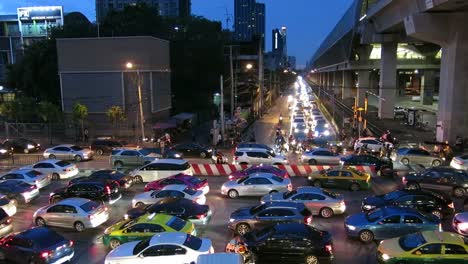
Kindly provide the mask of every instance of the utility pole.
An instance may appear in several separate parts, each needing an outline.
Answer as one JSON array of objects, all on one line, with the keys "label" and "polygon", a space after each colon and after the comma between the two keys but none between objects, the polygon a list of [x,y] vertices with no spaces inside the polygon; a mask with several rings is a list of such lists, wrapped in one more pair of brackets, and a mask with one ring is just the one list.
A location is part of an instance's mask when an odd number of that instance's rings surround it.
[{"label": "utility pole", "polygon": [[221,94],[220,103],[220,114],[221,130],[221,134],[224,141],[225,130],[224,106],[224,98],[223,77],[221,74],[220,79],[220,96]]},{"label": "utility pole", "polygon": [[234,116],[234,80],[233,63],[233,56],[232,45],[229,46],[230,50],[230,67],[231,91],[230,109],[231,117],[232,119]]},{"label": "utility pole", "polygon": [[258,57],[259,65],[259,82],[260,94],[259,92],[260,98],[259,104],[260,112],[260,116],[262,116],[263,106],[263,64],[263,56],[262,43],[263,37],[260,37],[259,44],[259,49],[258,53],[259,59]]},{"label": "utility pole", "polygon": [[140,76],[140,72],[141,71],[137,70],[138,89],[138,96],[139,106],[140,118],[140,122],[141,134],[143,142],[144,142],[145,138],[144,123],[144,117],[142,101],[141,82]]}]

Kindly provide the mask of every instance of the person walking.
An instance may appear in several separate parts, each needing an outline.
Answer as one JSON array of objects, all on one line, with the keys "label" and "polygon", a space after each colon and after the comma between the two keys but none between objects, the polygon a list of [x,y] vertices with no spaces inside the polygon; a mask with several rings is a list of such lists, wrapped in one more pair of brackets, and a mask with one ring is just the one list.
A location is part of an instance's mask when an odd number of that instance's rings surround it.
[{"label": "person walking", "polygon": [[85,128],[84,131],[84,142],[87,143],[88,143],[89,139],[89,133],[88,128]]}]

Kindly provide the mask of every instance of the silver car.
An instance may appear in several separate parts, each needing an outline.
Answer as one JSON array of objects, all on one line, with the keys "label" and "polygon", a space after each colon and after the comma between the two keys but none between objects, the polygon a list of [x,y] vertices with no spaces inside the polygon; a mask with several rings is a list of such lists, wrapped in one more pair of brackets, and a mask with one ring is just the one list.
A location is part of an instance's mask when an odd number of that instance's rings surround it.
[{"label": "silver car", "polygon": [[94,152],[88,148],[82,148],[78,146],[69,144],[63,144],[65,145],[60,145],[50,148],[46,149],[43,154],[44,158],[49,159],[74,160],[78,162],[84,160],[89,160],[93,158]]},{"label": "silver car", "polygon": [[302,163],[312,165],[321,164],[325,164],[336,165],[340,164],[340,156],[327,149],[321,148],[317,148],[307,152],[302,153],[301,159]]},{"label": "silver car", "polygon": [[57,203],[40,208],[33,214],[33,223],[38,226],[53,226],[69,228],[73,228],[77,231],[80,232],[88,228],[94,228],[106,222],[109,218],[109,209],[104,205],[88,199],[80,198],[68,198]]},{"label": "silver car", "polygon": [[45,174],[51,174],[51,179],[56,181],[57,180],[71,178],[77,175],[79,171],[76,165],[66,161],[49,159],[47,160],[43,160],[37,163],[27,166],[26,166],[21,169],[33,169],[41,172]]},{"label": "silver car", "polygon": [[346,209],[344,199],[341,195],[333,193],[323,189],[315,187],[298,187],[297,189],[287,192],[279,193],[275,193],[267,195],[261,198],[261,203],[276,202],[291,202],[302,203],[311,211],[313,215],[319,215],[325,218],[329,218],[336,214],[343,214]]},{"label": "silver car", "polygon": [[468,236],[468,212],[460,212],[462,213],[458,213],[453,217],[452,224],[453,229],[458,233],[464,236]]},{"label": "silver car", "polygon": [[51,175],[46,173],[42,173],[36,170],[30,169],[16,169],[18,170],[13,170],[7,173],[0,176],[0,182],[2,182],[8,180],[13,180],[22,181],[32,185],[36,185],[40,190],[50,184],[51,180]]},{"label": "silver car", "polygon": [[233,199],[242,196],[260,196],[277,192],[292,191],[292,185],[290,179],[286,178],[282,178],[270,173],[257,173],[235,180],[226,182],[222,185],[221,190],[222,195],[226,195]]},{"label": "silver car", "polygon": [[134,199],[132,201],[132,207],[136,207],[143,208],[147,205],[153,204],[161,200],[169,197],[178,198],[185,198],[196,202],[202,205],[206,203],[206,198],[202,191],[197,190],[190,188],[186,185],[168,185],[161,189],[161,190],[145,192],[140,194],[135,195]]},{"label": "silver car", "polygon": [[404,165],[413,164],[420,164],[424,166],[439,166],[442,164],[442,160],[440,157],[431,155],[428,151],[420,148],[400,148],[391,154],[391,159],[395,162],[400,162]]},{"label": "silver car", "polygon": [[0,208],[2,208],[9,216],[13,216],[17,212],[17,208],[16,204],[17,204],[14,200],[10,200],[7,196],[3,195],[0,195]]}]

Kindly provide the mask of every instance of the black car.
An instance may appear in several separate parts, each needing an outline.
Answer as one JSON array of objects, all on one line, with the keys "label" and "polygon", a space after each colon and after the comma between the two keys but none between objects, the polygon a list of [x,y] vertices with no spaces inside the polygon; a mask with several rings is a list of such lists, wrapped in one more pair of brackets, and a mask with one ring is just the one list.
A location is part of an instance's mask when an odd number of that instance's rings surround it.
[{"label": "black car", "polygon": [[115,202],[121,198],[121,194],[117,183],[113,181],[105,181],[91,180],[89,181],[81,181],[70,185],[66,187],[60,188],[51,193],[49,197],[49,203],[56,203],[61,200],[68,198],[73,198],[77,197],[82,198],[86,198],[92,200],[103,202],[107,202],[111,204]]},{"label": "black car", "polygon": [[80,177],[73,179],[69,181],[69,185],[71,185],[78,182],[89,181],[97,180],[98,181],[104,181],[108,180],[117,182],[120,188],[122,189],[126,189],[130,188],[133,184],[134,183],[133,178],[132,176],[128,175],[125,174],[116,170],[101,170],[93,172],[90,176],[86,177]]},{"label": "black car", "polygon": [[0,143],[0,159],[6,159],[11,157],[12,151],[11,149],[6,146],[5,145],[5,144]]},{"label": "black car", "polygon": [[210,220],[211,216],[211,212],[208,205],[201,205],[191,200],[184,198],[166,198],[144,208],[136,208],[130,209],[124,217],[126,219],[133,219],[137,218],[142,215],[148,213],[160,213],[172,215],[186,220],[190,220],[195,223],[206,224]]},{"label": "black car", "polygon": [[163,154],[161,148],[143,148],[142,150],[146,151],[148,153],[153,153],[159,155],[160,155],[164,158],[175,159],[183,159],[183,153],[179,151],[177,151],[173,149],[166,149]]},{"label": "black car", "polygon": [[375,156],[363,154],[364,155],[358,155],[352,154],[354,155],[349,155],[341,158],[342,165],[349,166],[375,166],[376,171],[380,172],[382,176],[393,176],[393,164],[391,159],[385,158],[379,158]]},{"label": "black car", "polygon": [[64,263],[70,261],[74,254],[73,241],[66,239],[55,231],[45,227],[35,227],[18,233],[12,234],[0,240],[0,258],[7,263],[35,263],[39,264],[46,263]]},{"label": "black car", "polygon": [[5,140],[7,141],[3,142],[4,146],[10,149],[15,153],[30,153],[38,151],[40,148],[40,144],[37,143],[31,140],[23,138],[18,138],[20,139]]},{"label": "black car", "polygon": [[110,154],[111,152],[114,148],[119,148],[123,147],[123,144],[117,141],[111,140],[94,140],[91,145],[91,149],[98,155]]},{"label": "black car", "polygon": [[286,223],[280,224],[254,232],[247,233],[246,235],[233,239],[228,245],[227,252],[236,252],[236,248],[243,247],[244,250],[236,253],[241,253],[245,259],[249,259],[256,263],[331,263],[333,259],[333,246],[332,237],[330,233],[326,231],[320,231],[309,225],[297,223]]},{"label": "black car", "polygon": [[22,181],[12,180],[7,180],[0,183],[0,194],[4,195],[15,203],[15,204],[22,203],[22,204],[27,203],[39,197],[39,191],[36,185],[31,185],[27,183]]},{"label": "black car", "polygon": [[468,193],[468,173],[465,171],[456,169],[449,167],[433,167],[418,173],[411,173],[401,179],[404,185],[405,184],[407,188],[412,189],[425,189],[445,193],[450,193],[456,197],[465,197]]},{"label": "black car", "polygon": [[431,213],[441,218],[454,214],[454,206],[451,200],[439,194],[432,192],[423,190],[419,190],[401,189],[403,190],[398,190],[382,195],[366,197],[362,203],[361,209],[364,211],[370,211],[376,208],[380,208],[386,206],[395,206],[412,208],[425,213]]},{"label": "black car", "polygon": [[175,150],[175,151],[183,153],[185,157],[197,157],[204,158],[211,157],[211,154],[212,150],[208,148],[195,143],[188,143],[186,144],[179,144],[174,146],[171,150]]},{"label": "black car", "polygon": [[8,214],[1,208],[0,209],[0,237],[4,237],[4,236],[9,234],[13,231],[12,220]]}]

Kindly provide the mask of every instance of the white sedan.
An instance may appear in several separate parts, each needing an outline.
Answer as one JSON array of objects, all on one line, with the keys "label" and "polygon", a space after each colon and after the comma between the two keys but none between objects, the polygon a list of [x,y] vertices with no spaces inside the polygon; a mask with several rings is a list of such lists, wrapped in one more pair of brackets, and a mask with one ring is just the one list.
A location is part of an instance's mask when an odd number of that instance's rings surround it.
[{"label": "white sedan", "polygon": [[168,185],[160,190],[154,191],[150,191],[135,195],[134,199],[132,199],[132,207],[138,207],[142,208],[149,204],[153,204],[161,200],[169,197],[176,198],[185,198],[196,202],[199,204],[204,205],[206,202],[206,197],[203,193],[203,191],[198,190],[190,188],[186,185]]},{"label": "white sedan", "polygon": [[33,169],[45,174],[51,174],[52,180],[57,180],[71,178],[77,175],[79,172],[77,166],[66,161],[57,160],[51,159],[43,160],[35,164],[24,167],[21,169]]},{"label": "white sedan", "polygon": [[450,166],[456,169],[465,170],[465,171],[468,170],[468,154],[462,154],[464,155],[454,157],[451,161]]},{"label": "white sedan", "polygon": [[40,172],[36,170],[30,169],[17,169],[9,172],[0,176],[0,182],[2,182],[8,180],[13,180],[22,181],[32,185],[36,185],[40,190],[50,184],[51,180],[51,178],[50,174]]},{"label": "white sedan", "polygon": [[165,263],[179,264],[188,263],[196,263],[198,256],[204,254],[209,254],[214,252],[211,241],[205,238],[201,239],[197,237],[181,232],[164,232],[156,234],[149,239],[139,241],[135,241],[123,244],[109,252],[106,257],[104,264],[130,264],[137,263],[142,264]]}]

